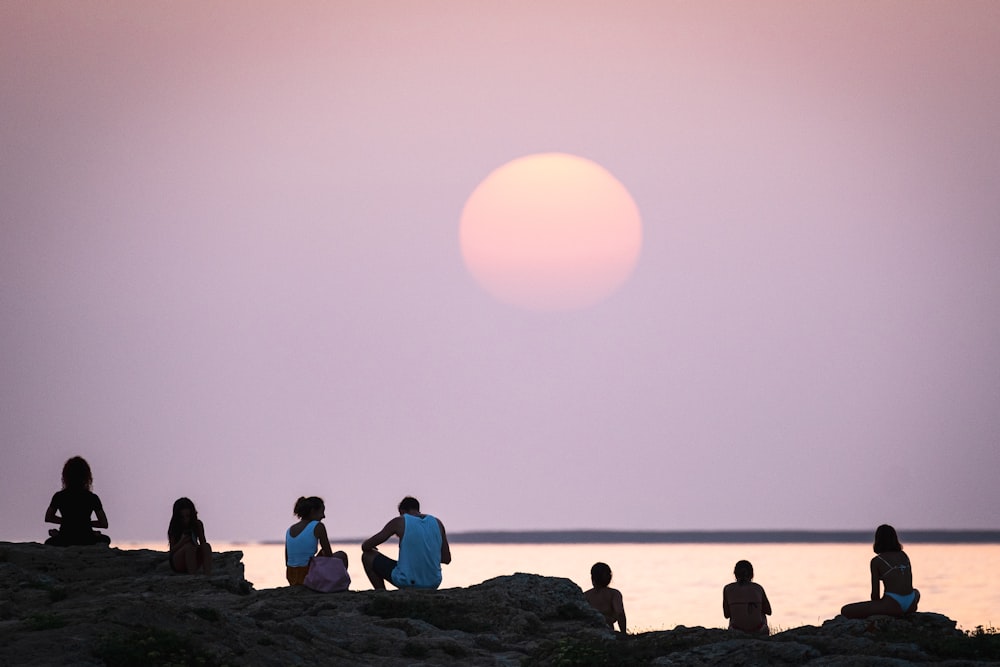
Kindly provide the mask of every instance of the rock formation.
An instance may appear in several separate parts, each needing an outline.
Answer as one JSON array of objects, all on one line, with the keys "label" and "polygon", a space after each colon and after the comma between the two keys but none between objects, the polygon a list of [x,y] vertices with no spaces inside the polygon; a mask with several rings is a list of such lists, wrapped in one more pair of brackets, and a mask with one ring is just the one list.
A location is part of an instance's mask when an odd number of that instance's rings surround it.
[{"label": "rock formation", "polygon": [[96,547],[50,547],[0,542],[0,665],[471,665],[507,666],[534,665],[895,665],[930,662],[957,665],[987,664],[998,656],[993,634],[978,644],[944,616],[922,612],[903,619],[876,618],[861,622],[838,618],[816,627],[795,628],[767,638],[753,638],[726,630],[682,627],[616,639],[584,599],[578,586],[566,579],[520,574],[496,578],[461,590],[316,593],[300,587],[256,591],[243,577],[242,552],[216,553],[215,572],[211,577],[172,574],[164,552]]}]

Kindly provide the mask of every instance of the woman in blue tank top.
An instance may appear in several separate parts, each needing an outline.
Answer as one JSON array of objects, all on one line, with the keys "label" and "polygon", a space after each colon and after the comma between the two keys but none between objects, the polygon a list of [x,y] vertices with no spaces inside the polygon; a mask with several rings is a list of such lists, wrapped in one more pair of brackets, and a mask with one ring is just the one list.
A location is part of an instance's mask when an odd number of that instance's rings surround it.
[{"label": "woman in blue tank top", "polygon": [[321,522],[325,515],[325,503],[320,497],[299,497],[293,510],[300,520],[287,529],[285,541],[286,578],[291,586],[302,585],[308,572],[310,559],[315,556],[338,557],[343,561],[346,569],[348,562],[347,554],[342,551],[332,552],[325,525]]}]

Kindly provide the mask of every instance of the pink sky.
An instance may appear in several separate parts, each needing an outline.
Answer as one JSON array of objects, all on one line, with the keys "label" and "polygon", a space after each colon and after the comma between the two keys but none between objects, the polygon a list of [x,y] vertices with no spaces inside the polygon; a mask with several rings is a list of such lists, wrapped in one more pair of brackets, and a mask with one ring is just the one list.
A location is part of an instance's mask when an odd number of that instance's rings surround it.
[{"label": "pink sky", "polygon": [[[1000,128],[1000,4],[993,2],[680,2],[102,3],[9,1],[0,3],[0,507],[0,540],[42,539],[44,511],[69,455],[88,457],[116,540],[161,539],[176,496],[190,496],[214,539],[281,539],[298,495],[323,495],[332,536],[367,536],[382,526],[404,494],[414,494],[453,531],[489,529],[865,529],[886,521],[900,528],[1000,528]],[[634,274],[613,296],[590,309],[534,313],[497,302],[471,278],[460,255],[459,220],[466,198],[491,171],[514,158],[541,152],[566,152],[600,163],[627,187],[643,216],[643,246]]]}]

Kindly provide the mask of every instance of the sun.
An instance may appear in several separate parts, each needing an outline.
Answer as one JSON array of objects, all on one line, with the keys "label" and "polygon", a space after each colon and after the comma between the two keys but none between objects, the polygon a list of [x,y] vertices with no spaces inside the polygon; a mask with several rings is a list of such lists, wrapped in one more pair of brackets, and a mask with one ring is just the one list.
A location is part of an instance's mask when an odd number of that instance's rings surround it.
[{"label": "sun", "polygon": [[533,310],[574,310],[593,306],[610,296],[628,279],[636,264],[642,244],[642,225],[638,208],[624,185],[602,166],[584,158],[560,152],[524,156],[502,165],[487,176],[470,195],[461,214],[460,237],[462,255],[469,272],[484,289],[502,302]]}]

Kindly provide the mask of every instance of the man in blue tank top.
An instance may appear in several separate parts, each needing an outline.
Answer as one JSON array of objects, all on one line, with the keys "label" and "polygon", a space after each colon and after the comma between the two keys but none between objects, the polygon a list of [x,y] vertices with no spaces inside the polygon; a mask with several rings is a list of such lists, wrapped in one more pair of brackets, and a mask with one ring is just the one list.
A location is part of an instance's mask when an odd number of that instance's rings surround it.
[{"label": "man in blue tank top", "polygon": [[[386,580],[398,588],[414,588],[437,589],[442,580],[441,564],[451,563],[451,555],[444,526],[440,520],[433,516],[421,513],[418,500],[407,495],[398,506],[399,516],[389,521],[382,530],[362,543],[362,561],[366,573],[375,590],[384,590]],[[380,553],[377,547],[394,535],[399,538],[399,558],[398,562]]]}]

